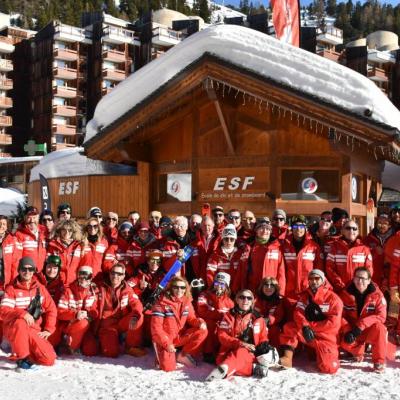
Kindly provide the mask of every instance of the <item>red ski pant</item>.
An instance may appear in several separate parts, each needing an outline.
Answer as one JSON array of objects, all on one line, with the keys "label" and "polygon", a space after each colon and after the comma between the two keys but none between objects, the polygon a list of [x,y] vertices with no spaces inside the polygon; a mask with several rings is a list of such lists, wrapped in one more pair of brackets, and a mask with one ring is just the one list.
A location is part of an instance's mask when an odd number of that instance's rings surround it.
[{"label": "red ski pant", "polygon": [[10,343],[16,359],[20,359],[29,358],[32,362],[43,365],[49,366],[53,365],[56,358],[56,354],[50,342],[49,341],[38,336],[39,330],[36,326],[29,327],[23,318],[18,318],[8,323],[4,324],[4,335]]},{"label": "red ski pant", "polygon": [[295,349],[300,342],[315,350],[317,361],[317,366],[320,372],[332,374],[336,373],[340,365],[338,347],[335,340],[331,340],[319,338],[318,337],[307,343],[304,338],[301,331],[294,322],[285,323],[284,329],[280,337],[280,344],[283,346],[289,346]]},{"label": "red ski pant", "polygon": [[278,348],[279,348],[280,341],[281,329],[279,325],[273,325],[269,327],[268,328],[268,336],[269,342],[273,347]]},{"label": "red ski pant", "polygon": [[235,375],[244,376],[251,376],[253,368],[253,363],[257,361],[253,353],[252,353],[244,347],[240,347],[225,354],[219,354],[216,361],[218,365],[224,364],[228,366],[228,371],[227,376]]},{"label": "red ski pant", "polygon": [[[202,349],[202,345],[207,335],[207,329],[193,328],[189,328],[181,331],[181,332],[173,341],[174,346],[178,348],[182,347],[182,352],[189,354],[194,356],[200,353]],[[176,370],[176,353],[171,353],[161,346],[153,342],[156,354],[157,360],[161,369],[167,372]]]},{"label": "red ski pant", "polygon": [[142,345],[143,327],[143,317],[138,320],[134,329],[129,329],[129,324],[132,318],[132,315],[127,315],[119,320],[110,318],[101,321],[98,336],[100,344],[100,350],[103,355],[107,357],[118,357],[120,352],[119,333],[126,333],[126,339],[125,344],[126,348],[134,347],[138,347]]},{"label": "red ski pant", "polygon": [[208,334],[204,343],[203,347],[203,351],[204,353],[217,354],[220,345],[216,332],[216,327],[217,321],[213,320],[210,320],[206,319],[205,321],[207,325],[208,333]]},{"label": "red ski pant", "polygon": [[350,325],[346,325],[342,327],[342,331],[340,347],[349,352],[355,356],[363,356],[365,348],[365,343],[368,343],[372,345],[372,359],[373,363],[384,363],[386,358],[387,338],[387,329],[384,324],[380,322],[376,322],[376,323],[365,329],[359,337],[357,337],[356,341],[350,344],[346,343],[344,340],[344,334],[352,329]]}]

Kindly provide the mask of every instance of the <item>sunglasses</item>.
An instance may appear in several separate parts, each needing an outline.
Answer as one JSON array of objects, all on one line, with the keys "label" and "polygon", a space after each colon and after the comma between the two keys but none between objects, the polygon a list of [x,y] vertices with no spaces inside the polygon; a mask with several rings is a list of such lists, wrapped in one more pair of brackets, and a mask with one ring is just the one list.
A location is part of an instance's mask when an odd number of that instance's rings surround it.
[{"label": "sunglasses", "polygon": [[355,276],[354,279],[360,281],[365,282],[369,280],[369,278],[362,277],[358,276]]},{"label": "sunglasses", "polygon": [[240,295],[239,297],[238,295],[238,299],[243,300],[248,300],[252,301],[253,299],[253,297],[251,296]]},{"label": "sunglasses", "polygon": [[54,220],[51,218],[43,218],[43,220],[41,221],[46,222],[51,222]]},{"label": "sunglasses", "polygon": [[111,217],[107,217],[107,220],[117,221],[117,218]]},{"label": "sunglasses", "polygon": [[79,277],[84,279],[87,280],[91,280],[92,278],[92,274],[90,274],[83,272],[79,272],[78,275]]},{"label": "sunglasses", "polygon": [[219,281],[214,281],[213,285],[217,287],[225,287],[227,286],[226,283]]},{"label": "sunglasses", "polygon": [[33,272],[31,273],[35,272],[36,268],[34,267],[20,267],[20,271],[23,272]]},{"label": "sunglasses", "polygon": [[65,210],[63,211],[58,212],[61,214],[71,214],[71,212]]},{"label": "sunglasses", "polygon": [[358,229],[357,227],[351,226],[346,226],[344,229],[348,231],[357,231]]},{"label": "sunglasses", "polygon": [[111,271],[110,274],[110,275],[117,276],[123,276],[126,274],[124,273],[115,271]]},{"label": "sunglasses", "polygon": [[275,217],[274,220],[277,221],[285,221],[285,218],[281,217]]},{"label": "sunglasses", "polygon": [[221,217],[225,215],[222,213],[214,213],[214,216],[219,217]]},{"label": "sunglasses", "polygon": [[174,285],[172,285],[172,289],[181,290],[186,290],[186,286]]},{"label": "sunglasses", "polygon": [[96,224],[97,225],[88,225],[87,227],[90,229],[96,229],[100,226]]},{"label": "sunglasses", "polygon": [[302,224],[294,224],[296,225],[292,225],[292,229],[305,229],[306,227],[306,225]]},{"label": "sunglasses", "polygon": [[229,216],[229,219],[232,220],[236,220],[240,219],[240,216]]},{"label": "sunglasses", "polygon": [[157,264],[161,264],[161,260],[152,258],[151,259],[150,257],[149,262]]},{"label": "sunglasses", "polygon": [[309,277],[308,280],[311,281],[317,281],[321,280],[321,277]]}]

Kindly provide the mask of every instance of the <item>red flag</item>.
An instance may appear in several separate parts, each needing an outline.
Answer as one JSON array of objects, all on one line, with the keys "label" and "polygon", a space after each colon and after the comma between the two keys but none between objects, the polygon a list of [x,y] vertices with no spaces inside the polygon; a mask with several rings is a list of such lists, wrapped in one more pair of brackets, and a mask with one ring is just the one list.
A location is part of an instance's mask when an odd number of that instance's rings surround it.
[{"label": "red flag", "polygon": [[280,40],[293,45],[299,47],[300,29],[299,6],[299,0],[270,0],[271,5],[273,10],[273,22],[277,38]]}]

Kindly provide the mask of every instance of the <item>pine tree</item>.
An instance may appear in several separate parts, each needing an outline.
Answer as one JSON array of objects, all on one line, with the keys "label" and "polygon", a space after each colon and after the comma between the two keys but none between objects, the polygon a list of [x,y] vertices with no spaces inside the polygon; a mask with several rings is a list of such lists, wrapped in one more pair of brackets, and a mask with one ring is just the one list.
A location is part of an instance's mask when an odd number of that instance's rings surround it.
[{"label": "pine tree", "polygon": [[132,21],[138,18],[138,10],[137,5],[135,0],[121,0],[119,4],[119,9],[121,14],[126,16],[126,19]]},{"label": "pine tree", "polygon": [[198,15],[207,23],[211,22],[210,21],[211,14],[210,10],[208,6],[208,1],[206,0],[198,0]]}]

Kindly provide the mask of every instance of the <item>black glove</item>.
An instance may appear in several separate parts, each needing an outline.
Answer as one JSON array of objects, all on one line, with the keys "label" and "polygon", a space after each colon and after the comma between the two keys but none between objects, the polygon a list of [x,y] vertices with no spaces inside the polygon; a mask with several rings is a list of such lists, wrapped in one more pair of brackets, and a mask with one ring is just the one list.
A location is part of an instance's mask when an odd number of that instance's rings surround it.
[{"label": "black glove", "polygon": [[267,354],[270,351],[274,349],[267,341],[265,341],[260,343],[256,346],[255,351],[254,353],[256,357],[263,354]]},{"label": "black glove", "polygon": [[307,343],[310,342],[315,339],[315,334],[311,327],[309,326],[304,326],[302,329],[303,336]]},{"label": "black glove", "polygon": [[356,327],[354,327],[354,328],[346,333],[345,333],[344,337],[344,341],[348,344],[355,342],[356,338],[361,335],[362,331],[360,328]]}]

